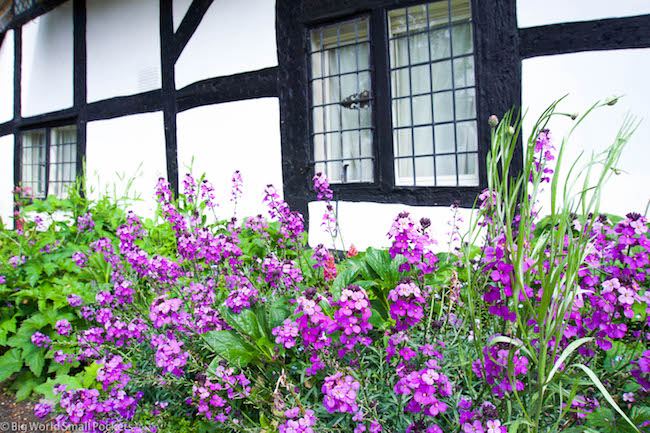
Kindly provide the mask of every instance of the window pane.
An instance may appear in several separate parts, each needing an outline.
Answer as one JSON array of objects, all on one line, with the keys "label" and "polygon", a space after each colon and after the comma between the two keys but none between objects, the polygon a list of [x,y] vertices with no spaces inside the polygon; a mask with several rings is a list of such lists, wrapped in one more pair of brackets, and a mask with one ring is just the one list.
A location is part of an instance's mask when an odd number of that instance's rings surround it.
[{"label": "window pane", "polygon": [[[444,0],[422,5],[388,11],[390,70],[395,168],[395,183],[402,185],[427,186],[433,185],[448,186],[469,185],[478,177],[478,164],[476,120],[476,97],[470,0]],[[458,164],[461,155],[465,165],[461,177]]]},{"label": "window pane", "polygon": [[314,154],[317,170],[325,172],[333,183],[358,182],[366,182],[373,181],[372,120],[371,110],[372,102],[368,21],[364,18],[312,30],[310,34],[312,93],[312,121]]},{"label": "window pane", "polygon": [[28,186],[32,189],[33,197],[41,198],[45,198],[46,186],[45,172],[46,164],[46,129],[42,129],[22,133],[22,159],[23,163],[21,184]]},{"label": "window pane", "polygon": [[458,155],[459,184],[463,186],[479,186],[478,171],[478,153],[471,153],[469,154],[462,154]]},{"label": "window pane", "polygon": [[66,198],[68,191],[67,186],[73,185],[75,180],[76,156],[76,126],[64,126],[66,127],[52,128],[50,131],[50,159],[49,188],[48,193],[53,194],[60,198]]}]

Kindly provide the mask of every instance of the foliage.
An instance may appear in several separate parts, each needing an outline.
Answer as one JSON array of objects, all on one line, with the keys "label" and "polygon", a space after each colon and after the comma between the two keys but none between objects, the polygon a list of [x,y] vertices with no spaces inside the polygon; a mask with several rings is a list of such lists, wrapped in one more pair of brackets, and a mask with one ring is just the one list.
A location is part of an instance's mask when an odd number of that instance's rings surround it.
[{"label": "foliage", "polygon": [[[5,351],[0,360],[2,379],[18,373],[13,383],[22,398],[34,390],[57,402],[38,406],[39,415],[55,409],[61,422],[88,423],[100,430],[107,425],[121,431],[254,431],[288,433],[324,431],[488,432],[647,431],[650,418],[649,282],[650,254],[647,220],[636,213],[618,219],[597,213],[600,193],[635,125],[627,121],[613,144],[580,167],[580,161],[569,167],[569,184],[559,183],[568,137],[556,152],[546,128],[556,109],[555,103],[540,119],[525,144],[523,168],[516,173],[512,163],[519,137],[520,118],[508,112],[501,122],[494,118],[487,187],[477,202],[468,233],[458,232],[458,206],[452,206],[451,232],[447,252],[440,252],[429,233],[430,220],[414,221],[406,211],[399,214],[389,229],[390,249],[332,251],[322,245],[307,249],[302,215],[291,211],[271,185],[263,197],[270,218],[216,219],[214,190],[207,180],[186,175],[177,199],[162,178],[156,187],[159,220],[143,220],[108,200],[91,203],[74,194],[66,201],[33,202],[28,211],[70,211],[73,223],[55,223],[37,233],[38,221],[28,222],[17,233],[3,232],[4,274],[3,296],[11,303],[1,309]],[[322,226],[343,246],[327,178],[319,173],[313,178],[316,197],[327,202]],[[550,216],[540,218],[537,203],[546,187],[552,204]],[[242,194],[242,176],[233,175],[232,199],[236,204]]]}]

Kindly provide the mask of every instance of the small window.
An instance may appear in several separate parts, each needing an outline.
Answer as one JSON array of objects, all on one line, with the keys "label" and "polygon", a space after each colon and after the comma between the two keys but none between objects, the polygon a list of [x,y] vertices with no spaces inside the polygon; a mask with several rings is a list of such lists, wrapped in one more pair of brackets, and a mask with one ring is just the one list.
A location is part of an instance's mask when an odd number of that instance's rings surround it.
[{"label": "small window", "polygon": [[388,11],[390,71],[395,184],[407,186],[479,186],[478,163],[478,140],[474,56],[470,5],[468,0],[450,0]]},{"label": "small window", "polygon": [[373,162],[372,88],[371,83],[369,25],[367,17],[316,29],[310,32],[311,83],[312,97],[312,134],[314,150],[315,171],[326,173],[332,183],[366,183],[374,181]]},{"label": "small window", "polygon": [[44,198],[51,194],[64,199],[67,195],[67,187],[75,183],[77,167],[76,149],[77,135],[75,126],[63,126],[61,127],[44,128],[26,131],[22,133],[22,149],[21,182],[22,186],[31,188],[33,196],[37,198]]}]

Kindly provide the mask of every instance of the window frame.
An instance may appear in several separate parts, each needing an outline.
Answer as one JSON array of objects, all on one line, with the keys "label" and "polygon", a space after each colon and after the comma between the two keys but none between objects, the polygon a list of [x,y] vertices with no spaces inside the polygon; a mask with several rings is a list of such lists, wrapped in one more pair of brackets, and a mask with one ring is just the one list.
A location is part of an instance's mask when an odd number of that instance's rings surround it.
[{"label": "window frame", "polygon": [[[375,182],[370,184],[354,183],[332,185],[335,200],[356,202],[399,203],[410,205],[447,206],[457,201],[464,207],[472,207],[481,191],[487,187],[486,174],[486,159],[490,142],[489,115],[501,116],[510,109],[521,105],[521,66],[519,54],[519,32],[516,15],[516,0],[470,0],[472,13],[479,162],[479,186],[396,186],[394,180],[389,65],[388,30],[388,10],[431,3],[423,0],[327,0],[276,0],[276,24],[278,44],[278,62],[283,174],[285,198],[293,208],[307,214],[309,202],[315,201],[310,180],[314,174],[311,114],[310,63],[309,30],[367,15],[370,23],[372,86],[375,98],[373,110],[375,158]],[[521,167],[522,153],[520,145],[513,158],[514,167]]]},{"label": "window frame", "polygon": [[16,140],[17,144],[16,149],[14,174],[16,186],[25,186],[24,172],[23,167],[24,134],[41,130],[45,130],[45,189],[43,198],[34,196],[35,199],[40,199],[45,200],[49,195],[53,195],[50,183],[51,162],[52,130],[57,128],[70,127],[74,128],[75,132],[75,142],[73,146],[74,162],[74,177],[73,182],[80,178],[81,172],[81,161],[79,153],[79,142],[80,138],[78,122],[72,119],[67,120],[38,124],[31,124],[21,128],[16,136]]}]

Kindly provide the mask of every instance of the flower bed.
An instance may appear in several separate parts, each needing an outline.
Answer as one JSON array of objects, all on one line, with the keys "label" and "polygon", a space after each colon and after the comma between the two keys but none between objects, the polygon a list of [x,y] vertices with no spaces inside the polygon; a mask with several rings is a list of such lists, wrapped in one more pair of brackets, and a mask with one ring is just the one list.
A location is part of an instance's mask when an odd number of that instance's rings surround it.
[{"label": "flower bed", "polygon": [[[50,199],[26,209],[51,212],[62,209],[72,213],[77,224],[54,223],[39,233],[31,221],[16,233],[4,232],[1,246],[7,259],[1,274],[5,306],[1,308],[0,341],[7,350],[0,359],[0,379],[19,373],[13,385],[21,399],[34,391],[52,400],[36,406],[38,416],[56,412],[58,422],[84,424],[87,430],[148,431],[253,431],[289,433],[325,431],[366,432],[499,432],[647,431],[650,384],[648,257],[650,250],[647,220],[637,213],[618,218],[596,213],[599,193],[633,128],[627,123],[615,143],[586,165],[606,167],[573,192],[557,185],[564,145],[554,150],[546,126],[554,111],[554,105],[541,117],[528,141],[523,169],[517,176],[510,167],[519,132],[518,120],[507,114],[501,122],[494,120],[487,189],[480,197],[469,233],[452,233],[460,247],[436,253],[427,218],[415,222],[407,212],[400,213],[388,230],[390,249],[336,252],[321,245],[307,249],[302,215],[292,211],[270,185],[264,198],[270,218],[218,221],[208,218],[216,203],[210,183],[186,174],[178,200],[162,178],[156,188],[160,221],[144,220],[106,200],[93,204],[74,194],[67,202]],[[550,215],[540,220],[536,201],[542,188],[549,188],[555,206]],[[317,173],[313,184],[318,200],[333,200],[327,178]],[[322,223],[336,243],[338,226],[330,203]],[[238,172],[233,178],[233,201],[241,196],[242,178]]]}]

